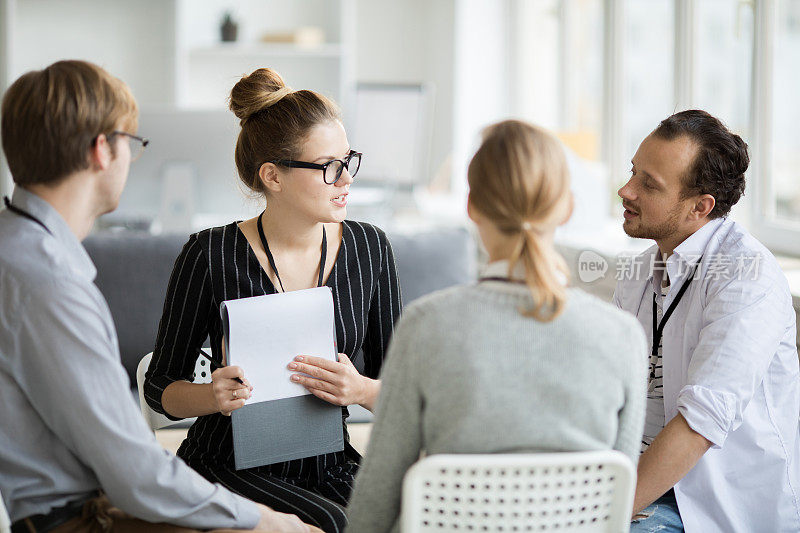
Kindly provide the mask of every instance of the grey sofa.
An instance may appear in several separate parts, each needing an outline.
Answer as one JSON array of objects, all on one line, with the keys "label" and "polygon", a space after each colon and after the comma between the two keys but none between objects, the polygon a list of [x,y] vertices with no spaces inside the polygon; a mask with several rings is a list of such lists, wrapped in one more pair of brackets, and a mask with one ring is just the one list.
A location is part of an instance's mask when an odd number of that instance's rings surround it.
[{"label": "grey sofa", "polygon": [[[106,298],[117,329],[122,362],[130,376],[132,388],[136,388],[135,368],[143,355],[152,351],[163,306],[166,288],[174,262],[188,236],[184,235],[170,235],[154,236],[148,233],[130,232],[113,233],[103,232],[90,235],[83,243],[97,268],[96,284]],[[388,233],[394,252],[405,305],[423,295],[439,289],[472,281],[476,275],[476,254],[474,242],[468,231],[461,227],[426,231],[414,234]]]}]

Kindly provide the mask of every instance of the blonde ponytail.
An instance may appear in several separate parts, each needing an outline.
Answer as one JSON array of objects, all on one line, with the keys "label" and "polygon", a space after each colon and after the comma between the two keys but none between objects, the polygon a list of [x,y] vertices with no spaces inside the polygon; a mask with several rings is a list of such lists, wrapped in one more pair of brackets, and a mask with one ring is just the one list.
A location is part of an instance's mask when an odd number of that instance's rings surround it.
[{"label": "blonde ponytail", "polygon": [[569,178],[563,151],[557,140],[543,130],[521,121],[508,120],[489,127],[485,130],[482,144],[470,163],[468,173],[470,189],[470,202],[503,233],[517,237],[517,243],[509,259],[509,276],[519,262],[524,266],[525,280],[533,300],[532,306],[519,312],[540,321],[550,321],[558,317],[565,307],[567,298],[565,283],[568,278],[568,272],[564,260],[556,251],[552,243],[542,235],[543,228],[553,228],[564,219],[570,204]]},{"label": "blonde ponytail", "polygon": [[512,271],[517,262],[522,262],[525,273],[525,282],[531,293],[534,303],[530,309],[520,309],[521,313],[540,321],[551,321],[562,312],[566,303],[566,290],[562,280],[566,279],[568,271],[562,257],[557,253],[552,245],[544,240],[536,231],[523,229],[519,240],[520,244],[515,251],[509,261]]}]

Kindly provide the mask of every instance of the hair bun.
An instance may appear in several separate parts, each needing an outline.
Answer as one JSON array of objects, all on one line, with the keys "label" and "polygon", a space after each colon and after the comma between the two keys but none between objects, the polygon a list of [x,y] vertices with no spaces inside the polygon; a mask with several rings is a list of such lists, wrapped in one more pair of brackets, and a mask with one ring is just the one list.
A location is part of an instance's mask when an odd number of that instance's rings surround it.
[{"label": "hair bun", "polygon": [[229,109],[242,121],[246,120],[252,115],[273,105],[292,92],[285,84],[281,76],[275,71],[269,68],[260,68],[248,75],[241,78],[235,85],[231,91]]}]

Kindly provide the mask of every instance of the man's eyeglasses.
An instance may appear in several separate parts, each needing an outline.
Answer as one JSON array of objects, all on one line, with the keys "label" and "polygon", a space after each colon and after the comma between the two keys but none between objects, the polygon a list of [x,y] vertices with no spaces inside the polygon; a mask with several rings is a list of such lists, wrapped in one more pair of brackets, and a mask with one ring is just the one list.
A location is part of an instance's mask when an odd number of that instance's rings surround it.
[{"label": "man's eyeglasses", "polygon": [[292,160],[278,160],[270,161],[271,163],[293,168],[299,168],[323,170],[323,181],[327,184],[331,185],[336,183],[342,174],[343,169],[347,169],[350,176],[355,177],[359,169],[362,155],[362,153],[351,150],[343,160],[339,159],[334,159],[323,164],[312,163]]},{"label": "man's eyeglasses", "polygon": [[131,162],[136,160],[143,154],[145,147],[150,143],[149,139],[138,136],[122,131],[117,130],[110,133],[107,137],[110,140],[113,136],[120,135],[125,137],[128,139],[129,143],[131,158]]}]

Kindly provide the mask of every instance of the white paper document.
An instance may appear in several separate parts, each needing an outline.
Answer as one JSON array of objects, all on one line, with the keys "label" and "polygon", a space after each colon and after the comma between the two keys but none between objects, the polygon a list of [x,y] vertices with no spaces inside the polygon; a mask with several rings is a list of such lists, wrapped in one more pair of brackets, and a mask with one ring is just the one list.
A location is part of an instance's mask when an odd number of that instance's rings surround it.
[{"label": "white paper document", "polygon": [[297,371],[291,371],[286,367],[298,355],[310,355],[336,361],[333,300],[331,290],[328,286],[226,301],[221,304],[221,313],[226,342],[227,364],[241,367],[254,389],[247,404],[294,397],[310,394],[303,386],[290,381],[290,376]]}]

